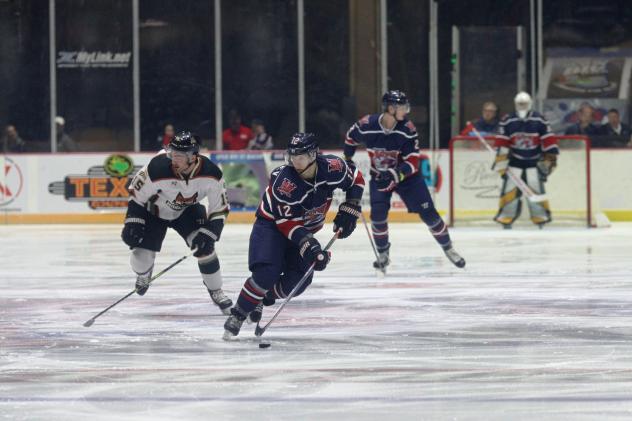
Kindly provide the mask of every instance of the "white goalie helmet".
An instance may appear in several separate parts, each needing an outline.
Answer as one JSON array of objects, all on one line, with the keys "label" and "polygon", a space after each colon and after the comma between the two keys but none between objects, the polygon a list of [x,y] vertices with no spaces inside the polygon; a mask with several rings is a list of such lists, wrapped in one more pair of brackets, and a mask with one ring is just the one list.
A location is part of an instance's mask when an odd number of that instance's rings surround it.
[{"label": "white goalie helmet", "polygon": [[530,95],[526,92],[522,91],[517,94],[514,99],[515,107],[517,113],[520,118],[525,118],[532,107],[532,99]]}]

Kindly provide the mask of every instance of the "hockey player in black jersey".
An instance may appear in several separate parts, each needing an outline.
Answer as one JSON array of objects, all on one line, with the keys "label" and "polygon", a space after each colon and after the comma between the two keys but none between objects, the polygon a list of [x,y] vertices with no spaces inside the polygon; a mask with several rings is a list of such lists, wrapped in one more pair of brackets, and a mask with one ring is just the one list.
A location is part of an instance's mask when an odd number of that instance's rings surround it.
[{"label": "hockey player in black jersey", "polygon": [[[232,302],[222,291],[222,280],[218,258],[214,248],[215,242],[219,240],[229,208],[224,181],[221,170],[207,158],[199,155],[199,137],[188,132],[180,132],[168,144],[166,153],[161,153],[152,158],[150,162],[136,174],[129,186],[130,198],[121,239],[131,248],[131,267],[137,275],[136,291],[140,296],[146,293],[153,269],[155,256],[160,250],[168,228],[174,228],[194,252],[203,281],[213,302],[225,314],[229,313]],[[208,200],[208,209],[200,203],[206,196]]]},{"label": "hockey player in black jersey", "polygon": [[465,267],[465,261],[453,248],[447,227],[435,208],[433,201],[419,170],[419,152],[417,131],[413,123],[406,118],[410,110],[410,105],[405,93],[395,90],[386,92],[383,96],[383,112],[379,114],[366,115],[353,125],[347,132],[344,149],[345,158],[350,166],[354,166],[352,159],[356,149],[361,144],[365,144],[371,163],[370,195],[372,232],[379,256],[373,267],[383,271],[390,262],[389,255],[390,244],[388,230],[388,216],[393,192],[397,193],[404,202],[409,212],[418,214],[443,250],[447,258],[459,268]]}]

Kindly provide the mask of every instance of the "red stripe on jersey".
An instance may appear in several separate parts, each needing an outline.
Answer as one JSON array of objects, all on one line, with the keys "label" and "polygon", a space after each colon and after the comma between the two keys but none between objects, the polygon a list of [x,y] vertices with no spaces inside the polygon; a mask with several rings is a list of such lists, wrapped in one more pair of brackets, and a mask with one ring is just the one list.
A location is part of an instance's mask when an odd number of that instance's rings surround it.
[{"label": "red stripe on jersey", "polygon": [[282,234],[288,238],[291,230],[296,227],[304,225],[302,223],[298,221],[286,220],[286,221],[279,223],[277,220],[277,227]]}]

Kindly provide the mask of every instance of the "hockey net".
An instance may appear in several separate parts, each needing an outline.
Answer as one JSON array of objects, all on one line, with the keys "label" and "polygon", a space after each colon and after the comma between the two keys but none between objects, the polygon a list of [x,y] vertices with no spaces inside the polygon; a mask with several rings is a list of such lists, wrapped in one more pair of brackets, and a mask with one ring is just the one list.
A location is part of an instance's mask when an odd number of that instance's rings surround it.
[{"label": "hockey net", "polygon": [[[450,154],[450,195],[449,218],[450,226],[477,225],[494,225],[493,219],[497,212],[502,179],[497,173],[491,169],[494,158],[477,137],[457,136],[450,140],[449,150]],[[567,136],[561,135],[557,137],[560,153],[556,168],[545,184],[545,189],[552,215],[551,226],[607,226],[610,222],[594,205],[591,193],[590,158],[590,140],[585,136]],[[521,215],[514,225],[531,226],[527,204],[523,202]],[[494,148],[494,137],[484,139]]]}]

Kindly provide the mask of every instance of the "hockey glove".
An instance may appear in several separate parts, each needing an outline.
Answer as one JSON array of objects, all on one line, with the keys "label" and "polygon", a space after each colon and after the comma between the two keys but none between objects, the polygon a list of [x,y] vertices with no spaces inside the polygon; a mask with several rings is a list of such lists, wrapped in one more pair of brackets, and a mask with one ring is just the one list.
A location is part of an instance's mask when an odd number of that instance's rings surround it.
[{"label": "hockey glove", "polygon": [[350,168],[353,173],[357,167],[357,166],[353,160],[352,159],[352,158],[345,155],[344,159],[346,164]]},{"label": "hockey glove", "polygon": [[330,259],[329,254],[321,249],[321,246],[317,239],[313,237],[306,237],[299,245],[299,253],[305,263],[309,265],[314,264],[314,270],[321,271],[325,269]]},{"label": "hockey glove", "polygon": [[213,232],[208,229],[203,227],[199,229],[197,233],[191,241],[191,249],[196,251],[192,254],[196,257],[200,257],[207,256],[213,253],[214,249],[214,245],[217,237]]},{"label": "hockey glove", "polygon": [[348,238],[355,229],[357,220],[361,214],[361,207],[358,205],[351,202],[344,202],[339,207],[338,213],[334,219],[333,231],[336,232],[340,229],[343,229],[339,234],[339,238]]},{"label": "hockey glove", "polygon": [[381,192],[390,192],[394,190],[402,179],[403,179],[403,175],[399,173],[399,171],[393,168],[392,168],[385,171],[381,171],[379,175],[375,181],[376,183],[377,190]]},{"label": "hockey glove", "polygon": [[537,163],[537,167],[541,175],[545,178],[549,176],[553,171],[557,164],[557,155],[550,153],[544,153],[541,158]]},{"label": "hockey glove", "polygon": [[144,238],[145,234],[145,219],[137,217],[127,217],[125,220],[125,224],[121,235],[123,242],[127,245],[132,249],[138,247],[142,242]]}]

